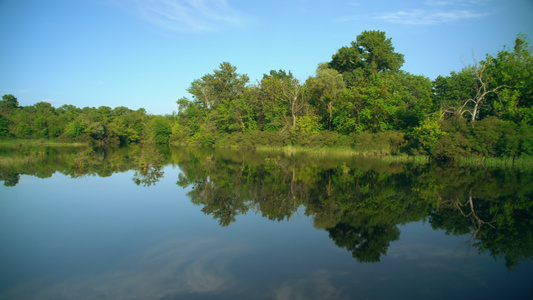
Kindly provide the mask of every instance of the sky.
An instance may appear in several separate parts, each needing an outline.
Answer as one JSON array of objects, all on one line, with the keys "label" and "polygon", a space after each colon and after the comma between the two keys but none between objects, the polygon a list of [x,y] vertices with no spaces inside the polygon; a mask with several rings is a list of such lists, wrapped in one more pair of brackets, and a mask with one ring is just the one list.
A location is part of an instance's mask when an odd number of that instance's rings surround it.
[{"label": "sky", "polygon": [[59,0],[0,0],[0,95],[14,94],[22,107],[44,101],[58,107],[67,103],[79,107],[124,106],[134,109],[145,108],[149,114],[170,114],[177,110],[176,101],[183,97],[192,98],[186,91],[192,81],[212,72],[224,61],[237,67],[237,73],[249,75],[251,85],[271,70],[289,70],[302,82],[314,74],[319,63],[328,62],[339,48],[350,45],[365,30],[383,30],[397,51],[405,55],[404,71],[434,79],[440,75],[445,76],[484,58],[488,54],[495,55],[506,46],[512,48],[517,34],[523,33],[533,40],[533,0],[346,0]]}]

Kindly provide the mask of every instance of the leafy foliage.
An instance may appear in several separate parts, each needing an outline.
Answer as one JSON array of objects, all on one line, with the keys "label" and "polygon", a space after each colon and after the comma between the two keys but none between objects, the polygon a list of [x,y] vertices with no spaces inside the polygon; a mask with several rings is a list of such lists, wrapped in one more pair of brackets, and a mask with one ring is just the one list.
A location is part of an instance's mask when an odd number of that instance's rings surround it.
[{"label": "leafy foliage", "polygon": [[49,139],[84,142],[99,145],[124,145],[141,142],[151,143],[253,148],[259,145],[276,146],[338,146],[369,150],[383,155],[404,153],[429,155],[433,160],[453,162],[464,156],[517,158],[531,156],[533,152],[532,131],[533,123],[533,55],[526,35],[517,35],[513,49],[505,47],[495,55],[487,55],[486,59],[457,72],[453,71],[447,76],[439,76],[433,81],[423,76],[411,74],[400,69],[404,62],[404,55],[395,52],[392,42],[382,31],[364,31],[347,47],[342,47],[333,55],[330,62],[319,64],[314,75],[303,81],[295,78],[291,71],[272,70],[256,83],[250,83],[247,75],[238,73],[236,67],[227,62],[221,63],[218,69],[193,81],[187,90],[193,98],[183,97],[177,101],[179,110],[177,114],[162,116],[148,115],[144,109],[134,111],[124,107],[77,108],[69,104],[56,108],[45,101],[22,108],[14,95],[4,95],[0,103],[0,137],[4,139],[15,138]]}]

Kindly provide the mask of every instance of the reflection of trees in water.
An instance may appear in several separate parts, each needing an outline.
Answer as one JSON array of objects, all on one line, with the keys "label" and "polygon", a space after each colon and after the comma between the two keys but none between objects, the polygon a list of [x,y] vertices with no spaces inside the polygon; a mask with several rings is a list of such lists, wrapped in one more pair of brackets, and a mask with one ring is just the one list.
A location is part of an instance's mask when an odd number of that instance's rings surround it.
[{"label": "reflection of trees in water", "polygon": [[340,222],[333,227],[327,229],[330,237],[338,247],[344,248],[352,253],[352,256],[360,262],[379,262],[381,255],[386,255],[388,247],[391,241],[399,240],[400,234],[400,230],[393,224],[368,225],[368,220],[361,220],[365,223],[357,224]]},{"label": "reflection of trees in water", "polygon": [[266,218],[279,221],[289,219],[300,207],[305,206],[305,214],[314,218],[315,227],[326,229],[337,245],[350,251],[361,262],[372,262],[379,261],[381,255],[385,254],[391,241],[397,240],[400,234],[397,224],[421,220],[427,213],[427,202],[414,197],[408,192],[409,186],[405,186],[405,174],[398,172],[395,165],[392,173],[378,172],[371,168],[365,170],[334,164],[328,168],[321,167],[308,161],[300,162],[281,157],[255,157],[248,161],[217,160],[215,155],[203,160],[192,152],[190,158],[183,157],[179,164],[182,171],[178,184],[182,186],[193,186],[188,195],[196,205],[203,205],[202,211],[213,216],[221,225],[226,226],[235,221],[237,215],[247,213],[250,209],[258,211]]},{"label": "reflection of trees in water", "polygon": [[478,212],[474,205],[474,200],[472,196],[472,189],[470,189],[468,198],[464,202],[459,199],[449,200],[445,200],[441,201],[441,205],[450,206],[456,209],[466,220],[469,225],[469,230],[471,234],[471,237],[469,241],[475,240],[478,234],[481,230],[483,226],[489,226],[495,228],[492,224],[494,221],[494,215],[491,221],[484,221],[479,213],[487,214],[487,209],[482,209],[485,207],[480,207],[480,211]]},{"label": "reflection of trees in water", "polygon": [[154,185],[163,177],[164,173],[161,169],[162,169],[162,163],[164,160],[164,155],[157,149],[155,145],[147,144],[139,148],[136,155],[134,155],[134,160],[136,167],[135,174],[134,172],[133,182],[137,185],[141,185],[145,187]]},{"label": "reflection of trees in water", "polygon": [[[110,176],[114,173],[135,170],[134,181],[140,185],[149,186],[155,184],[163,175],[161,169],[168,157],[163,149],[146,145],[136,145],[124,148],[102,148],[80,147],[55,147],[41,148],[37,147],[7,148],[0,149],[0,181],[4,181],[4,185],[15,186],[18,182],[19,175],[30,175],[42,178],[47,178],[58,172],[67,176],[76,177],[91,175],[106,177]],[[8,156],[8,160],[3,158]]]},{"label": "reflection of trees in water", "polygon": [[493,199],[474,198],[472,188],[464,197],[460,198],[441,200],[438,212],[431,214],[430,221],[433,227],[437,229],[443,229],[449,234],[470,236],[465,242],[469,253],[472,247],[477,247],[479,254],[488,251],[495,259],[503,257],[507,268],[512,269],[517,266],[519,262],[533,257],[533,206],[531,202],[531,193],[527,195],[516,195],[505,197],[498,195]]},{"label": "reflection of trees in water", "polygon": [[332,240],[340,247],[345,249],[361,262],[379,261],[391,243],[400,237],[399,225],[427,219],[433,228],[445,230],[447,234],[469,236],[468,245],[477,248],[479,252],[487,252],[496,258],[503,258],[509,268],[533,257],[533,184],[533,172],[502,169],[443,168],[432,166],[421,167],[399,164],[387,164],[379,161],[343,159],[313,159],[303,156],[289,157],[281,154],[238,151],[221,151],[210,149],[175,149],[171,151],[147,145],[131,147],[116,149],[49,148],[24,151],[17,149],[0,152],[1,156],[10,157],[10,164],[0,164],[0,178],[6,186],[16,186],[22,174],[46,178],[57,172],[74,177],[88,175],[109,176],[116,172],[135,170],[133,181],[136,185],[153,186],[163,177],[162,167],[172,160],[181,170],[177,182],[179,186],[192,188],[188,195],[193,203],[200,206],[204,213],[212,216],[223,226],[229,226],[239,215],[254,211],[271,220],[281,221],[289,219],[298,211],[312,218],[316,228],[327,230]]},{"label": "reflection of trees in water", "polygon": [[[531,195],[533,190],[524,183],[531,177],[531,173],[517,173],[498,170],[490,171],[485,170],[406,166],[393,165],[389,168],[381,165],[376,168],[346,162],[331,164],[308,160],[304,162],[270,154],[262,157],[252,156],[247,159],[240,157],[229,159],[223,155],[211,155],[204,161],[198,153],[190,153],[180,157],[179,165],[182,172],[178,185],[194,187],[189,195],[193,203],[203,206],[202,211],[218,219],[221,225],[226,226],[234,222],[237,216],[252,210],[260,211],[264,217],[278,221],[289,219],[300,207],[305,206],[305,214],[313,218],[315,227],[327,230],[332,240],[340,247],[350,251],[357,260],[363,262],[375,262],[385,255],[391,242],[400,239],[399,225],[428,219],[434,228],[444,229],[448,234],[461,235],[469,234],[473,245],[481,252],[488,251],[495,257],[504,257],[509,268],[533,256],[532,215]],[[516,249],[515,245],[521,245],[521,249]],[[453,201],[440,199],[459,199]]]},{"label": "reflection of trees in water", "polygon": [[0,181],[4,181],[4,186],[11,187],[16,186],[19,182],[20,178],[20,174],[15,173],[1,172],[0,177]]}]

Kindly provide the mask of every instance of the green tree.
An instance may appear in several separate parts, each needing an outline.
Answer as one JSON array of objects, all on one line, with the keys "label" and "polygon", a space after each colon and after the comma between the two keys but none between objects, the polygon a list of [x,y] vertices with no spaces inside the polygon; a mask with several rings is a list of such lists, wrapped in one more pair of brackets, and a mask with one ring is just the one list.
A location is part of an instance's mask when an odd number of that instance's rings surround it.
[{"label": "green tree", "polygon": [[[218,131],[230,133],[236,131],[246,131],[246,127],[253,127],[250,122],[253,115],[247,104],[246,94],[249,77],[244,74],[239,74],[236,72],[237,68],[229,63],[224,62],[211,74],[206,74],[200,79],[194,80],[187,90],[193,97],[192,101],[184,97],[178,100],[179,111],[178,118],[178,122],[184,127],[189,127],[188,134],[192,137],[196,135],[195,139],[202,139],[207,138],[204,134],[212,135]],[[210,125],[215,125],[215,132],[211,130],[214,127]]]},{"label": "green tree", "polygon": [[495,87],[501,86],[498,95],[490,94],[487,99],[494,111],[494,115],[508,119],[517,122],[524,122],[533,126],[533,60],[532,49],[529,43],[528,37],[522,33],[516,37],[514,46],[512,50],[505,47],[503,50],[498,52],[496,56],[487,55],[484,65],[486,68],[486,75],[488,78],[488,84]]},{"label": "green tree", "polygon": [[9,136],[9,121],[4,115],[0,114],[0,137],[5,137]]},{"label": "green tree", "polygon": [[163,116],[153,116],[149,122],[146,131],[146,138],[148,141],[152,141],[156,144],[168,144],[170,136],[172,132],[172,128],[169,120]]},{"label": "green tree", "polygon": [[76,119],[67,125],[65,129],[65,133],[69,135],[73,138],[80,136],[85,133],[87,126],[87,124],[81,119]]},{"label": "green tree", "polygon": [[[341,90],[337,95],[338,104],[330,110],[331,121],[335,129],[344,134],[366,131],[377,132],[391,130],[406,130],[418,126],[432,110],[433,106],[431,96],[431,81],[426,77],[413,75],[399,70],[403,64],[404,60],[403,55],[395,52],[390,38],[386,38],[385,33],[380,31],[366,31],[358,35],[356,41],[351,43],[351,47],[343,47],[334,55],[328,66],[342,74],[347,87]],[[313,95],[318,88],[312,88]]]},{"label": "green tree", "polygon": [[338,104],[339,98],[342,94],[343,89],[345,88],[345,84],[341,76],[337,70],[329,68],[327,64],[321,64],[317,69],[314,77],[309,77],[305,84],[310,104],[315,107],[326,126],[327,129],[332,130],[332,124],[334,107]]},{"label": "green tree", "polygon": [[436,113],[429,118],[423,121],[421,125],[415,128],[414,129],[412,135],[413,138],[419,145],[423,150],[429,153],[433,148],[439,138],[446,134],[441,128],[440,123],[442,119],[442,115],[440,113]]},{"label": "green tree", "polygon": [[185,142],[185,140],[192,136],[199,131],[201,125],[207,117],[207,112],[202,102],[198,101],[192,101],[185,97],[181,97],[177,102],[178,108],[179,108],[177,124],[181,125],[175,129],[178,130],[173,133],[173,140]]},{"label": "green tree", "polygon": [[474,82],[474,89],[475,93],[474,97],[468,98],[459,109],[459,113],[464,116],[467,112],[470,118],[470,122],[473,122],[481,118],[480,115],[483,109],[485,111],[484,115],[490,115],[491,113],[490,103],[488,101],[489,96],[494,93],[499,101],[500,93],[497,91],[503,86],[492,87],[486,75],[486,66],[484,63],[478,64],[476,63],[475,65],[464,69],[464,71],[473,73],[476,79]]},{"label": "green tree", "polygon": [[0,113],[5,116],[6,116],[11,112],[20,106],[19,105],[17,98],[13,95],[11,94],[7,94],[2,96],[2,100],[0,102]]},{"label": "green tree", "polygon": [[201,103],[204,109],[208,110],[215,109],[226,101],[231,101],[237,99],[244,91],[249,78],[246,74],[239,74],[236,72],[237,68],[226,61],[220,64],[219,69],[213,71],[213,74],[206,74],[200,79],[193,81],[187,91],[193,95],[193,99]]},{"label": "green tree", "polygon": [[46,102],[38,102],[32,106],[34,110],[32,113],[33,117],[33,129],[38,137],[42,138],[55,137],[60,135],[62,130],[58,125],[57,114],[56,110],[50,103]]},{"label": "green tree", "polygon": [[2,96],[2,100],[0,102],[0,137],[7,137],[15,134],[14,128],[18,127],[16,122],[12,121],[17,118],[11,115],[16,111],[19,105],[17,98],[11,94],[7,94]]},{"label": "green tree", "polygon": [[235,99],[232,101],[227,100],[222,103],[224,104],[219,105],[217,109],[218,116],[217,120],[218,124],[217,127],[223,131],[228,133],[235,132],[240,132],[244,133],[253,130],[257,129],[256,117],[253,108],[248,100],[251,96],[248,92]]},{"label": "green tree", "polygon": [[475,84],[475,77],[472,72],[468,72],[463,70],[459,73],[452,71],[449,76],[438,76],[433,82],[433,101],[435,105],[434,109],[437,110],[441,109],[445,115],[461,115],[460,108],[466,99],[473,98],[475,95],[475,91],[473,88]]},{"label": "green tree", "polygon": [[271,119],[269,123],[280,122],[284,114],[290,115],[291,119],[291,126],[296,128],[296,118],[304,113],[307,103],[304,98],[303,91],[304,88],[299,83],[298,79],[294,78],[291,72],[287,73],[282,70],[277,71],[271,70],[269,75],[264,74],[263,78],[260,83],[260,87],[264,97],[264,111],[269,111],[265,114]]},{"label": "green tree", "polygon": [[343,96],[342,101],[335,111],[333,123],[339,132],[346,134],[354,132],[359,133],[363,131],[379,132],[394,129],[395,123],[395,117],[399,108],[405,105],[399,93],[395,93],[394,88],[394,83],[395,77],[388,74],[382,74],[376,73],[367,78],[360,77],[357,81],[357,84],[348,88]]},{"label": "green tree", "polygon": [[379,31],[365,31],[356,37],[356,41],[351,42],[351,46],[339,49],[337,53],[333,55],[329,66],[343,75],[346,81],[352,83],[358,77],[363,76],[367,76],[374,73],[399,70],[404,62],[404,55],[394,52],[394,48],[392,44],[391,38],[386,38],[385,32]]},{"label": "green tree", "polygon": [[421,124],[434,110],[434,105],[432,97],[432,83],[430,79],[424,76],[411,74],[403,71],[390,73],[391,77],[392,90],[391,93],[393,97],[398,97],[401,101],[398,102],[399,107],[397,109],[393,118],[394,129],[407,131]]}]

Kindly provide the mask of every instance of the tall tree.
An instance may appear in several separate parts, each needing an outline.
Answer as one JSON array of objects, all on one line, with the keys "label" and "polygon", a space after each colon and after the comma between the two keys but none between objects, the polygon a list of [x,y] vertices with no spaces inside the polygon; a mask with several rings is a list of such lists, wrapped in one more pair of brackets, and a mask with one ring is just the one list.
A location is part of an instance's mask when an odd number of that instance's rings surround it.
[{"label": "tall tree", "polygon": [[519,122],[523,121],[530,125],[533,125],[533,60],[532,49],[527,36],[521,34],[516,37],[514,46],[512,50],[506,47],[495,56],[487,55],[485,64],[486,68],[485,72],[488,79],[488,83],[492,86],[501,86],[500,93],[500,98],[493,94],[489,95],[487,100],[491,105],[494,110],[494,114],[504,118]]},{"label": "tall tree", "polygon": [[376,73],[366,77],[359,77],[355,83],[344,89],[333,112],[333,122],[336,130],[344,134],[366,131],[376,132],[390,130],[406,130],[418,126],[430,111],[432,107],[431,98],[431,83],[428,78],[412,75],[406,72],[399,71],[395,72]]},{"label": "tall tree", "polygon": [[5,116],[15,109],[19,107],[19,104],[17,99],[14,95],[10,94],[7,94],[2,96],[2,100],[0,102],[0,113]]},{"label": "tall tree", "polygon": [[317,69],[314,77],[309,77],[306,83],[306,89],[309,99],[310,104],[317,108],[318,113],[327,125],[326,127],[330,130],[332,129],[333,109],[337,102],[345,86],[343,79],[337,70],[329,68],[327,64],[321,64]]},{"label": "tall tree", "polygon": [[203,105],[204,109],[208,110],[215,109],[225,101],[231,101],[237,99],[244,91],[245,87],[249,80],[249,77],[245,74],[239,74],[235,71],[238,69],[227,62],[220,63],[219,70],[214,70],[212,74],[205,74],[202,78],[193,81],[187,91],[192,94],[194,99]]},{"label": "tall tree", "polygon": [[[399,71],[404,62],[404,55],[395,52],[391,39],[386,37],[385,33],[381,31],[363,31],[349,47],[342,47],[337,53],[333,55],[329,67],[341,73],[347,86],[343,93],[339,104],[332,115],[332,121],[338,131],[342,133],[360,132],[366,130],[376,132],[418,125],[419,117],[408,113],[407,109],[414,107],[421,108],[420,102],[426,103],[430,99],[420,99],[422,94],[428,94],[416,86],[430,86],[422,82],[428,81],[416,78],[407,73]],[[408,119],[415,119],[412,121],[404,121]]]},{"label": "tall tree", "polygon": [[435,110],[441,109],[446,114],[454,115],[459,113],[459,109],[463,104],[465,99],[471,98],[475,96],[475,92],[473,88],[475,80],[473,73],[464,70],[458,73],[454,71],[452,71],[449,76],[438,76],[433,82],[433,101],[436,105]]},{"label": "tall tree", "polygon": [[292,127],[296,127],[296,117],[303,113],[306,103],[303,96],[303,88],[299,83],[298,79],[294,78],[291,72],[287,73],[283,70],[277,71],[272,70],[269,76],[265,74],[260,84],[262,90],[267,100],[275,106],[270,108],[266,107],[264,109],[270,109],[285,105],[286,104],[292,120]]},{"label": "tall tree", "polygon": [[490,95],[493,94],[499,99],[500,95],[499,90],[503,86],[492,86],[486,73],[487,66],[484,62],[478,63],[476,61],[475,65],[465,67],[460,73],[451,72],[450,76],[446,78],[439,76],[434,83],[434,98],[436,102],[441,104],[443,113],[455,115],[467,118],[472,122],[482,118],[491,114],[491,106],[488,100]]},{"label": "tall tree", "polygon": [[491,87],[491,86],[486,75],[486,65],[477,63],[473,66],[465,69],[465,71],[473,73],[476,78],[474,87],[475,89],[475,96],[467,99],[464,103],[460,108],[460,112],[463,116],[467,112],[470,116],[470,121],[473,122],[479,118],[479,113],[480,109],[484,106],[489,106],[487,99],[490,94],[495,94],[499,99],[499,94],[498,90],[503,86]]},{"label": "tall tree", "polygon": [[244,133],[251,130],[257,129],[256,113],[254,110],[254,97],[253,90],[249,89],[246,89],[245,93],[241,94],[238,98],[231,101],[227,100],[223,102],[223,104],[219,105],[217,109],[218,115],[219,128],[226,132],[231,133],[231,132],[240,131]]},{"label": "tall tree", "polygon": [[385,32],[379,31],[365,31],[356,37],[356,41],[352,41],[350,47],[343,47],[333,56],[329,66],[342,74],[347,82],[351,82],[357,77],[390,70],[394,71],[400,69],[404,62],[404,55],[394,52],[394,48],[392,44],[391,38],[386,38]]},{"label": "tall tree", "polygon": [[399,98],[399,106],[394,117],[394,127],[398,130],[404,130],[418,126],[425,120],[428,115],[434,111],[434,104],[432,98],[432,83],[430,79],[421,75],[414,75],[404,71],[398,71],[391,74],[392,79],[391,80],[393,85],[391,94],[395,97]]}]

